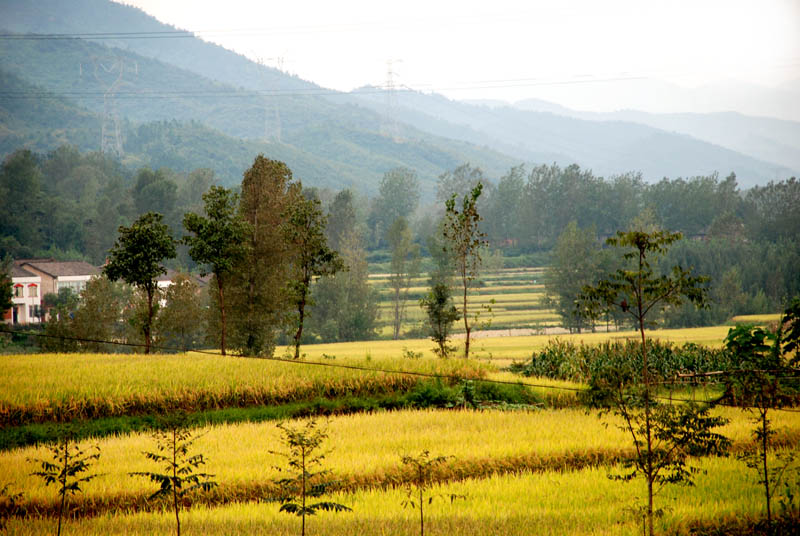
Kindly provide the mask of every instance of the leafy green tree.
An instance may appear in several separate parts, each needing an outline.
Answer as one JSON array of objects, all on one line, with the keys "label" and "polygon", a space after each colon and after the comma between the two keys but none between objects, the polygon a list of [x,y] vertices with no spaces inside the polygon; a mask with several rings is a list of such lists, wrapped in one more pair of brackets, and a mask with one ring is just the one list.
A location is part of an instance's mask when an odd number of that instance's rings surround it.
[{"label": "leafy green tree", "polygon": [[161,169],[154,171],[148,168],[141,168],[138,173],[135,184],[132,190],[132,195],[135,206],[139,214],[143,214],[147,212],[156,212],[170,217],[176,208],[177,196],[177,185],[167,174],[167,170]]},{"label": "leafy green tree", "polygon": [[195,236],[184,236],[183,242],[189,246],[189,254],[194,261],[201,265],[201,275],[207,275],[207,266],[214,275],[214,282],[217,292],[216,301],[220,317],[220,337],[219,341],[222,355],[226,355],[226,324],[225,285],[236,263],[244,257],[246,250],[245,236],[247,235],[247,228],[245,223],[236,212],[238,196],[230,190],[217,186],[213,186],[202,196],[206,216],[190,212],[184,215],[183,224],[187,231]]},{"label": "leafy green tree", "polygon": [[70,338],[74,337],[73,319],[79,304],[79,297],[71,288],[63,287],[56,293],[47,293],[42,298],[42,305],[48,317],[45,326],[45,333],[48,337],[42,339],[41,346],[43,350],[57,352],[69,352],[78,350],[78,343]]},{"label": "leafy green tree", "polygon": [[164,293],[164,305],[160,307],[155,326],[156,339],[159,346],[187,350],[200,347],[206,338],[206,326],[205,301],[197,282],[191,275],[184,273],[178,273],[173,279],[171,284]]},{"label": "leafy green tree", "polygon": [[327,224],[325,230],[328,244],[331,249],[335,251],[340,251],[345,237],[356,230],[357,214],[355,209],[353,192],[348,189],[338,192],[329,206],[327,217]]},{"label": "leafy green tree", "polygon": [[12,296],[13,298],[13,293],[11,271],[12,262],[10,257],[6,257],[0,261],[0,314],[4,313],[10,309],[13,305]]},{"label": "leafy green tree", "polygon": [[143,322],[142,331],[145,341],[145,353],[150,354],[152,328],[158,303],[155,299],[158,293],[157,277],[162,274],[166,274],[166,270],[161,264],[164,259],[170,259],[176,256],[175,242],[171,236],[161,214],[150,212],[142,215],[129,227],[119,226],[119,235],[113,247],[109,252],[109,259],[102,272],[112,281],[121,279],[145,293],[147,304],[147,315]]},{"label": "leafy green tree", "polygon": [[[124,327],[121,322],[125,310],[132,301],[132,293],[130,287],[120,282],[113,282],[103,275],[94,277],[88,281],[85,289],[81,292],[80,301],[75,310],[71,324],[71,330],[75,337],[96,341],[115,341],[124,334]],[[84,341],[79,344],[83,350],[93,352],[111,352],[118,351],[118,345]]]},{"label": "leafy green tree", "polygon": [[269,356],[274,352],[276,333],[286,325],[289,313],[288,283],[291,273],[291,249],[285,239],[284,227],[289,213],[289,208],[301,198],[301,185],[292,181],[292,171],[283,163],[258,155],[243,177],[239,209],[239,216],[247,223],[247,231],[244,242],[247,247],[245,254],[234,266],[230,279],[230,325],[231,345],[245,355]]},{"label": "leafy green tree", "polygon": [[[410,469],[411,477],[406,487],[406,499],[401,503],[405,507],[415,508],[419,510],[419,518],[420,536],[424,536],[424,505],[431,505],[436,496],[431,494],[426,497],[428,491],[434,482],[435,469],[447,463],[452,457],[445,456],[431,457],[429,451],[425,450],[416,456],[408,455],[401,456],[401,463]],[[459,498],[466,498],[462,495],[450,494],[448,496],[451,502]]]},{"label": "leafy green tree", "polygon": [[320,277],[315,283],[313,289],[315,299],[307,330],[325,341],[344,341],[367,340],[374,338],[379,314],[377,291],[369,284],[369,272],[361,237],[355,230],[344,238],[340,254],[344,269],[333,275]]},{"label": "leafy green tree", "polygon": [[337,253],[329,248],[324,232],[326,220],[321,210],[319,201],[302,199],[290,206],[285,229],[286,239],[292,248],[292,260],[293,272],[289,281],[289,295],[296,308],[296,322],[297,328],[294,336],[295,360],[300,358],[300,346],[307,305],[313,303],[311,299],[311,282],[314,277],[332,275],[344,268]]},{"label": "leafy green tree", "polygon": [[408,219],[413,215],[417,208],[420,196],[419,180],[415,171],[407,168],[396,168],[385,173],[380,184],[378,197],[375,201],[369,217],[370,228],[373,233],[374,244],[385,244],[385,234],[393,223],[400,217]]},{"label": "leafy green tree", "polygon": [[[446,210],[443,231],[445,239],[445,247],[450,253],[454,261],[462,293],[461,316],[464,322],[465,330],[465,358],[469,357],[471,329],[470,318],[468,311],[468,295],[474,281],[478,276],[481,265],[481,250],[487,246],[485,235],[479,228],[481,217],[477,209],[477,201],[481,194],[483,186],[480,182],[468,194],[463,197],[460,210],[456,205],[456,195],[451,196],[445,203]],[[473,320],[477,321],[477,313]]]},{"label": "leafy green tree", "polygon": [[420,300],[420,305],[426,312],[429,335],[432,340],[438,345],[434,352],[442,358],[447,357],[453,349],[448,343],[452,326],[454,322],[460,319],[460,315],[453,303],[449,285],[438,283],[433,285],[430,292]]},{"label": "leafy green tree", "polygon": [[176,535],[181,535],[180,508],[183,502],[189,495],[198,490],[208,492],[218,484],[210,479],[215,475],[195,472],[207,462],[202,454],[189,455],[190,449],[198,438],[192,431],[187,428],[184,415],[179,415],[162,422],[162,429],[156,430],[153,435],[157,445],[156,452],[144,452],[146,458],[160,465],[164,472],[131,472],[130,476],[143,476],[159,486],[158,490],[150,496],[149,500],[160,498],[171,500],[176,522]]},{"label": "leafy green tree", "polygon": [[483,172],[479,167],[473,167],[468,163],[459,166],[453,170],[445,172],[438,177],[436,197],[437,202],[446,202],[454,196],[459,199],[463,197],[469,197],[471,192],[476,188],[478,184],[485,184],[486,182]]},{"label": "leafy green tree", "polygon": [[282,433],[282,440],[288,452],[270,451],[286,459],[287,467],[275,467],[281,472],[286,471],[291,475],[276,481],[281,491],[280,500],[281,504],[280,511],[295,515],[301,518],[301,535],[305,536],[306,515],[314,515],[319,511],[331,511],[336,512],[351,511],[350,507],[330,501],[308,502],[309,499],[323,497],[331,483],[325,480],[330,471],[321,469],[326,453],[320,451],[323,443],[328,436],[327,431],[318,427],[316,421],[310,420],[305,425],[293,427],[282,422],[277,425]]},{"label": "leafy green tree", "polygon": [[575,301],[579,296],[583,287],[594,283],[599,275],[598,270],[598,254],[597,239],[592,231],[580,229],[574,219],[567,226],[559,237],[551,257],[551,262],[546,271],[545,284],[548,297],[562,320],[562,325],[572,331],[581,332],[587,319],[575,310]]},{"label": "leafy green tree", "polygon": [[[658,257],[665,254],[671,244],[681,238],[681,234],[655,230],[651,232],[634,231],[621,232],[606,241],[608,245],[625,249],[623,259],[629,264],[602,279],[594,286],[585,286],[577,303],[579,313],[595,319],[600,313],[617,308],[632,316],[641,335],[642,357],[641,371],[608,371],[603,377],[594,379],[592,389],[606,397],[604,404],[608,404],[625,420],[623,428],[632,438],[636,454],[625,466],[630,472],[617,478],[626,482],[641,476],[647,485],[647,503],[644,510],[648,533],[652,536],[654,515],[653,496],[663,484],[691,483],[691,471],[686,466],[687,456],[724,451],[728,441],[711,430],[724,423],[723,419],[708,416],[708,408],[690,404],[678,405],[656,404],[656,388],[648,361],[645,325],[665,307],[676,306],[687,300],[701,308],[707,301],[706,277],[692,275],[691,271],[675,265],[670,274],[657,274],[654,270]],[[641,382],[635,382],[635,374],[641,374]]]},{"label": "leafy green tree", "polygon": [[743,325],[730,329],[725,341],[725,346],[735,358],[736,368],[730,372],[727,390],[737,402],[753,410],[757,414],[753,420],[756,425],[754,432],[757,448],[753,451],[747,452],[740,456],[750,468],[756,471],[764,491],[768,530],[772,530],[773,517],[772,501],[788,469],[795,462],[795,455],[791,452],[778,454],[774,462],[770,460],[771,441],[775,433],[769,415],[770,411],[792,403],[792,399],[796,397],[796,391],[789,383],[792,373],[784,351],[795,351],[800,340],[800,323],[797,318],[800,311],[800,301],[795,301],[785,312],[776,332],[759,327]]},{"label": "leafy green tree", "polygon": [[396,341],[399,338],[404,318],[405,308],[412,279],[416,277],[419,273],[420,258],[419,245],[414,243],[411,231],[405,218],[399,217],[390,227],[387,237],[391,252],[390,275],[389,282],[392,290],[393,312],[393,337]]},{"label": "leafy green tree", "polygon": [[98,476],[97,474],[80,475],[87,471],[93,462],[100,458],[100,449],[96,446],[85,450],[71,440],[69,434],[63,434],[56,445],[46,447],[52,455],[50,459],[28,459],[39,465],[41,469],[32,473],[32,475],[41,477],[47,485],[56,484],[60,500],[57,535],[61,535],[62,521],[66,506],[67,493],[71,495],[82,492],[81,486]]}]

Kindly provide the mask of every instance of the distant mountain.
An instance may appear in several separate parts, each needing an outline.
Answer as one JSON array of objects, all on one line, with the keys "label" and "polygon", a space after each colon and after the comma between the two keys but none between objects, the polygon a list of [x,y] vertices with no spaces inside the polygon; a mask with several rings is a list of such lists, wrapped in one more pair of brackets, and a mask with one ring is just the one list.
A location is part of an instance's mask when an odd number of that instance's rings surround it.
[{"label": "distant mountain", "polygon": [[[450,100],[442,96],[410,91],[397,91],[397,118],[422,130],[475,143],[483,144],[525,160],[555,162],[564,165],[577,163],[599,175],[606,176],[640,170],[647,181],[653,182],[665,177],[674,178],[709,174],[717,170],[722,176],[735,171],[741,185],[750,186],[774,179],[784,179],[792,175],[796,167],[760,159],[688,135],[616,117],[603,118],[603,114],[591,114],[591,120],[566,108],[543,101],[535,101],[503,106],[493,102],[486,106]],[[352,93],[377,111],[385,106],[385,96],[369,87]],[[535,110],[523,109],[527,105]]]},{"label": "distant mountain", "polygon": [[532,99],[514,103],[514,107],[529,111],[551,111],[558,108],[558,115],[596,121],[623,121],[647,125],[670,132],[684,134],[766,161],[784,166],[796,173],[800,170],[800,122],[761,117],[753,117],[734,112],[705,113],[656,114],[632,110],[606,113],[598,113],[573,110],[553,103]]},{"label": "distant mountain", "polygon": [[[123,149],[139,151],[138,159],[148,160],[143,151],[148,144],[128,145],[138,139],[135,134],[142,123],[178,121],[179,127],[192,132],[192,136],[176,138],[209,146],[196,138],[203,129],[214,139],[226,138],[222,146],[237,146],[232,155],[251,150],[249,161],[233,158],[241,167],[236,171],[226,151],[220,164],[210,166],[226,181],[237,181],[258,150],[285,161],[308,185],[348,185],[367,192],[375,192],[383,172],[402,165],[418,171],[424,192],[431,193],[440,174],[465,162],[483,167],[491,176],[499,176],[520,161],[495,150],[437,136],[400,123],[389,134],[381,134],[386,122],[382,115],[356,104],[346,94],[342,98],[269,68],[264,68],[219,47],[192,38],[156,39],[161,56],[175,56],[172,43],[182,44],[177,49],[197,48],[185,53],[184,63],[202,63],[204,53],[211,57],[205,66],[213,65],[215,54],[225,56],[219,65],[226,66],[228,61],[248,66],[255,75],[269,75],[282,82],[281,90],[261,92],[215,81],[190,70],[135,53],[132,46],[125,50],[106,46],[102,42],[76,38],[0,40],[0,68],[10,75],[38,86],[40,93],[6,88],[0,94],[3,107],[9,109],[27,100],[25,113],[42,112],[34,123],[43,126],[35,132],[26,131],[27,143],[42,148],[53,148],[52,144],[35,136],[64,128],[59,121],[49,121],[42,101],[72,102],[81,113],[94,112],[96,122],[105,112],[104,94],[110,86],[115,88],[108,100],[109,111],[116,111],[121,121],[130,123]],[[63,33],[75,32],[79,18],[72,9],[87,17],[80,33],[118,31],[164,31],[165,26],[135,9],[98,0],[44,1],[40,3],[8,2],[2,5],[3,24],[13,23],[12,31],[20,28]],[[169,160],[164,152],[154,145],[148,149],[160,152],[155,161]],[[45,12],[63,13],[64,26]],[[193,151],[175,149],[182,154],[196,154],[198,162],[209,160]],[[83,147],[84,143],[63,135],[60,139]],[[99,148],[99,133],[95,132],[95,148]],[[105,22],[96,27],[91,25],[99,19]],[[247,77],[240,74],[239,82],[247,82]],[[0,126],[15,120],[10,116]],[[224,71],[215,71],[219,80]],[[134,22],[126,26],[126,16]],[[43,12],[39,20],[33,14]],[[111,18],[117,26],[109,26]]]}]

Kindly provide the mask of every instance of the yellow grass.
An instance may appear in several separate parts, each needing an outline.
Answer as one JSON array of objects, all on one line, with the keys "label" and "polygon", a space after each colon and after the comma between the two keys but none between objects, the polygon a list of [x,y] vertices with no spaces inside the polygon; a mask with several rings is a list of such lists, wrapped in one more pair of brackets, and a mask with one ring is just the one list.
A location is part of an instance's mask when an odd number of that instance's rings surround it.
[{"label": "yellow grass", "polygon": [[[0,361],[0,406],[27,406],[80,399],[120,400],[134,398],[141,400],[165,396],[181,397],[201,393],[240,393],[252,390],[280,398],[296,396],[326,388],[352,389],[372,383],[377,386],[386,380],[385,373],[271,360],[191,353],[174,355],[66,354],[28,354],[4,356]],[[320,350],[315,356],[322,363],[442,374],[483,373],[486,366],[479,363],[450,360],[403,360],[399,349],[378,362],[364,360],[369,346],[360,352],[352,352],[349,357],[340,353],[336,360],[324,359]]]},{"label": "yellow grass", "polygon": [[[614,425],[620,422],[612,417],[601,419],[580,409],[509,412],[444,411],[406,411],[344,416],[331,419],[328,426],[330,436],[328,444],[333,450],[326,459],[327,466],[346,481],[366,477],[373,479],[397,467],[399,455],[423,450],[455,456],[460,460],[485,460],[532,456],[538,459],[568,459],[575,456],[587,458],[604,454],[614,455],[630,448],[628,436]],[[279,475],[273,467],[281,461],[271,450],[279,450],[279,433],[274,423],[242,423],[209,427],[197,444],[197,451],[205,454],[208,462],[204,470],[215,475],[221,486],[252,485],[271,481]],[[145,479],[127,477],[128,472],[156,469],[139,453],[154,449],[153,439],[147,434],[136,434],[131,436],[106,438],[97,442],[103,454],[92,470],[103,474],[86,486],[87,499],[94,495],[145,494],[153,488]],[[0,472],[5,480],[26,491],[26,498],[37,500],[53,498],[53,490],[45,487],[39,478],[30,475],[35,466],[27,460],[48,456],[43,448],[30,447],[0,453]],[[720,409],[718,413],[732,420],[721,431],[736,442],[748,441],[752,436],[751,415],[734,409]],[[775,411],[773,422],[777,429],[800,432],[800,413]]]},{"label": "yellow grass", "polygon": [[[479,332],[472,332],[480,338],[473,339],[470,353],[475,352],[475,357],[487,358],[491,355],[492,359],[522,359],[529,358],[534,350],[539,350],[545,347],[551,339],[557,338],[577,343],[596,344],[609,340],[639,339],[639,334],[635,331],[623,331],[619,332],[609,332],[557,335],[539,335],[504,337],[481,337]],[[373,358],[383,359],[402,355],[403,348],[415,351],[421,351],[427,357],[432,357],[433,343],[427,339],[408,339],[395,341],[382,340],[376,341],[319,344],[303,346],[303,351],[311,359],[321,358],[322,354],[339,356],[362,357],[368,355]],[[680,345],[689,342],[720,348],[730,326],[714,326],[712,327],[676,329],[672,330],[653,330],[646,332],[649,338],[674,342]],[[457,348],[456,356],[463,354],[463,342],[455,339],[453,343]],[[278,352],[283,352],[282,347]]]},{"label": "yellow grass", "polygon": [[[515,475],[499,475],[435,486],[428,495],[439,495],[425,510],[426,533],[430,535],[584,535],[633,536],[640,533],[640,527],[626,509],[640,502],[644,491],[640,482],[624,484],[610,480],[607,475],[618,470],[600,467],[571,472],[524,473]],[[656,499],[656,507],[666,507],[666,517],[657,521],[657,532],[684,527],[693,520],[713,520],[763,516],[762,491],[751,472],[735,458],[699,460],[699,467],[708,473],[696,476],[694,487],[668,487]],[[405,489],[389,490],[372,489],[334,495],[329,499],[350,506],[354,511],[340,514],[321,513],[306,520],[308,533],[341,536],[359,534],[403,535],[418,533],[418,509],[403,509],[401,504],[406,498]],[[225,534],[270,534],[289,535],[298,533],[299,519],[278,512],[278,505],[247,502],[221,507],[197,507],[182,513],[182,527],[186,534],[220,535]],[[65,533],[92,536],[119,534],[132,535],[167,534],[174,529],[174,519],[169,511],[128,515],[121,513],[66,522]],[[10,534],[31,535],[52,532],[55,521],[51,519],[12,519],[8,528]],[[451,494],[464,495],[463,499],[450,502],[446,497]],[[433,455],[447,454],[446,450],[434,449]]]},{"label": "yellow grass", "polygon": [[780,312],[775,314],[765,314],[743,315],[734,316],[731,321],[735,323],[746,323],[750,324],[763,325],[771,323],[776,323],[780,321],[781,317]]}]

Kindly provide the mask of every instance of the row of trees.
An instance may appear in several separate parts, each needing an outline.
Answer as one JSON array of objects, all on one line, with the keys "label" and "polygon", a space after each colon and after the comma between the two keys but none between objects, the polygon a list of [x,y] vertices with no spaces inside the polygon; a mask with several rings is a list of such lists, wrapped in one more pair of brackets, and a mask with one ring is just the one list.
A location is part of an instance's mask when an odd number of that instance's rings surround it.
[{"label": "row of trees", "polygon": [[[780,239],[776,242],[712,238],[705,240],[683,240],[675,244],[662,258],[660,269],[665,273],[673,266],[691,267],[709,277],[708,286],[710,290],[707,306],[701,309],[679,306],[667,309],[662,316],[666,327],[700,326],[723,323],[735,315],[767,313],[781,309],[794,296],[800,295],[800,246],[795,239]],[[594,284],[600,276],[618,268],[619,260],[610,248],[604,248],[597,235],[595,228],[580,228],[574,219],[568,224],[559,237],[552,252],[545,280],[549,303],[560,316],[564,327],[577,332],[595,327],[595,323],[581,316],[574,306],[582,286]],[[634,220],[635,227],[653,231],[659,228],[652,214],[647,212]],[[625,322],[624,315],[611,313],[597,322],[620,324]]]},{"label": "row of trees", "polygon": [[[424,253],[426,238],[434,232],[445,201],[455,194],[461,199],[479,182],[483,184],[483,194],[478,208],[484,219],[483,229],[491,245],[521,252],[549,251],[572,219],[583,229],[593,228],[599,237],[611,236],[617,229],[626,228],[645,210],[650,210],[658,226],[690,236],[711,236],[725,239],[775,242],[800,235],[800,183],[794,178],[740,191],[734,173],[721,180],[717,175],[662,180],[655,184],[646,184],[637,172],[605,178],[574,165],[563,168],[557,165],[511,168],[502,178],[487,177],[480,168],[465,164],[439,176],[436,186],[436,204],[420,208],[422,188],[415,170],[402,168],[387,171],[373,200],[356,191],[352,195],[352,220],[364,239],[365,248],[372,250],[388,247],[388,230],[399,217],[405,217]],[[63,146],[43,156],[22,149],[7,157],[0,170],[0,256],[27,257],[43,254],[102,262],[119,224],[129,224],[139,215],[150,210],[161,214],[173,233],[179,233],[183,213],[202,209],[201,195],[215,182],[213,172],[205,168],[182,174],[163,167],[155,171],[145,168],[134,171],[99,153],[81,153],[71,146]],[[337,193],[322,188],[315,193],[324,206],[330,207]],[[185,248],[179,248],[177,263],[193,267]]]},{"label": "row of trees", "polygon": [[[283,163],[258,156],[243,178],[241,194],[214,185],[202,196],[203,211],[186,213],[182,221],[187,234],[177,241],[160,213],[145,212],[129,226],[122,226],[103,269],[103,277],[91,281],[79,300],[65,291],[63,296],[46,298],[54,308],[48,328],[51,334],[84,340],[53,343],[85,347],[97,344],[88,340],[141,342],[147,354],[153,343],[188,348],[207,342],[219,346],[224,355],[230,346],[245,355],[271,355],[280,337],[291,337],[298,358],[305,328],[338,339],[371,338],[377,314],[374,292],[368,286],[365,256],[357,229],[342,225],[326,230],[327,219],[313,190],[305,190]],[[210,275],[207,301],[198,289],[198,280],[185,274],[163,292],[156,281],[165,272],[164,261],[176,257],[176,244],[184,244],[202,276]],[[332,219],[339,220],[353,209],[349,192],[341,192],[333,205]],[[308,308],[317,307],[317,322],[308,322]],[[183,316],[183,322],[171,322],[174,315]],[[341,254],[328,245],[329,240],[340,248]]]}]

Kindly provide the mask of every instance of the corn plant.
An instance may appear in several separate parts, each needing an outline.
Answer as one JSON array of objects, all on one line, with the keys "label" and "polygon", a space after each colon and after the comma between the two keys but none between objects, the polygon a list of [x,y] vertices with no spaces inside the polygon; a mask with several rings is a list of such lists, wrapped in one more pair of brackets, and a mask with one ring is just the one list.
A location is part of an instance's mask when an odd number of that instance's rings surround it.
[{"label": "corn plant", "polygon": [[[418,508],[419,512],[419,518],[420,536],[424,536],[424,504],[431,504],[438,495],[428,495],[427,492],[433,483],[433,477],[435,468],[444,464],[451,458],[447,456],[431,457],[429,451],[425,450],[416,456],[406,455],[401,456],[402,465],[409,467],[412,474],[407,486],[407,497],[402,503],[403,507]],[[459,498],[465,498],[465,496],[456,494],[447,495],[451,502]]]},{"label": "corn plant", "polygon": [[64,434],[57,444],[47,447],[53,456],[49,459],[28,459],[40,465],[41,470],[33,472],[32,475],[42,477],[46,485],[57,484],[60,500],[57,531],[57,535],[61,536],[62,522],[66,506],[67,494],[73,494],[82,492],[81,485],[94,479],[99,474],[80,475],[88,470],[91,464],[100,457],[100,450],[97,445],[85,450],[71,440],[70,434]]},{"label": "corn plant", "polygon": [[338,512],[351,511],[350,507],[330,501],[308,502],[325,494],[332,482],[325,480],[330,471],[314,468],[320,468],[325,458],[326,453],[320,451],[322,444],[328,435],[324,428],[318,428],[316,421],[310,420],[303,426],[293,427],[281,422],[277,426],[282,432],[282,441],[289,450],[285,452],[270,451],[286,459],[288,468],[276,467],[279,472],[285,471],[291,474],[285,478],[275,480],[280,489],[279,500],[281,504],[280,511],[301,517],[301,535],[305,536],[306,515],[314,515],[320,510]]},{"label": "corn plant", "polygon": [[157,444],[157,452],[144,452],[146,458],[160,464],[164,469],[164,473],[148,472],[131,472],[130,476],[144,476],[160,486],[148,499],[163,498],[171,499],[176,521],[176,535],[180,536],[181,532],[180,515],[180,506],[188,495],[197,490],[208,491],[218,484],[210,479],[215,475],[194,472],[206,462],[203,454],[189,455],[190,448],[198,438],[193,432],[186,427],[185,418],[178,417],[165,422],[162,428],[157,430],[153,434]]}]

